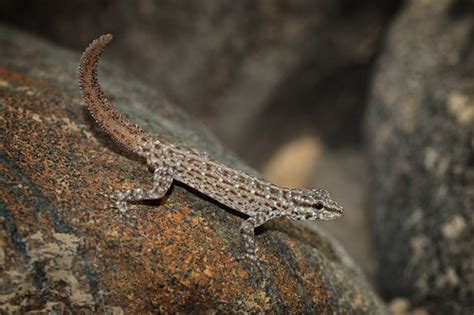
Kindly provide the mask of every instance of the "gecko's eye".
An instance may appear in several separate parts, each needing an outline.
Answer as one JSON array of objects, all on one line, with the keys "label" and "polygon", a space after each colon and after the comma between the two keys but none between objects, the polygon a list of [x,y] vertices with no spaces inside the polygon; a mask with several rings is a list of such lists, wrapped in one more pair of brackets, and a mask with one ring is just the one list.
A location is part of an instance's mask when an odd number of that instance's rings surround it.
[{"label": "gecko's eye", "polygon": [[320,210],[324,208],[324,205],[320,202],[318,202],[314,204],[313,203],[312,207],[318,210]]}]

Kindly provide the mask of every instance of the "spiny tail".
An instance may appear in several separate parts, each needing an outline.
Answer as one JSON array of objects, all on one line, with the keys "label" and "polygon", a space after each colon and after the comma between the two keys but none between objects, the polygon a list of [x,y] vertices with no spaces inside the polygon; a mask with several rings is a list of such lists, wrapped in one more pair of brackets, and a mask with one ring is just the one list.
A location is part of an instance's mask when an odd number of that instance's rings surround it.
[{"label": "spiny tail", "polygon": [[151,136],[147,134],[136,125],[131,122],[117,111],[113,105],[105,96],[98,82],[97,73],[97,64],[104,48],[110,43],[113,37],[110,33],[102,36],[90,43],[82,55],[80,62],[78,78],[79,84],[83,98],[87,104],[89,110],[96,121],[112,138],[129,150],[141,155],[142,151],[143,145],[152,141]]}]

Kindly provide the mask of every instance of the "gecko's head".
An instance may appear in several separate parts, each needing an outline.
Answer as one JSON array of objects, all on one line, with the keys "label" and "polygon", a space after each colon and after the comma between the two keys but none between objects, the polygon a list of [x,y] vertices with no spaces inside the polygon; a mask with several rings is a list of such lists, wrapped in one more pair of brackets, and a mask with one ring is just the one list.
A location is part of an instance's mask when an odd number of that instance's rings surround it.
[{"label": "gecko's head", "polygon": [[298,190],[293,199],[294,207],[290,215],[291,218],[297,220],[332,220],[341,217],[344,209],[333,200],[331,198],[327,190],[319,189],[314,189],[310,190],[305,189],[301,190]]}]

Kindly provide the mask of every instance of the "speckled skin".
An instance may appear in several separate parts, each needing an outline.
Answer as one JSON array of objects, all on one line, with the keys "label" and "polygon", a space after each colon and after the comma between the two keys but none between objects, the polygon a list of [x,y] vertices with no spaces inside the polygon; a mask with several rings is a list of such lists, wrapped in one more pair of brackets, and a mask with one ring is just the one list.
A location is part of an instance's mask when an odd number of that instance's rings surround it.
[{"label": "speckled skin", "polygon": [[334,201],[326,190],[318,189],[290,189],[277,186],[238,170],[233,169],[211,159],[204,153],[158,141],[131,123],[126,118],[116,111],[112,104],[105,98],[97,79],[97,64],[102,51],[112,39],[112,35],[107,34],[93,41],[83,53],[79,70],[79,83],[81,91],[91,113],[102,128],[124,147],[146,158],[148,164],[154,171],[154,184],[151,190],[137,189],[127,190],[116,195],[118,208],[124,213],[127,209],[127,202],[149,199],[160,199],[166,194],[175,179],[199,191],[225,205],[249,216],[242,224],[241,230],[245,251],[245,256],[253,260],[258,261],[255,251],[254,238],[254,229],[269,220],[278,217],[287,216],[295,220],[331,220],[340,217],[344,209]]}]

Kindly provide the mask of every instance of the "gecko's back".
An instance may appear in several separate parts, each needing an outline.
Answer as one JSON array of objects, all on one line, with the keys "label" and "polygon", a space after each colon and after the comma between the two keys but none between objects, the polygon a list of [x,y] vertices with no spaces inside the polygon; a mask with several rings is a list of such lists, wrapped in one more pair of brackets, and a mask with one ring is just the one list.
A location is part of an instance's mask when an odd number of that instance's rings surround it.
[{"label": "gecko's back", "polygon": [[157,166],[164,164],[168,167],[175,169],[175,179],[205,194],[223,204],[251,216],[255,214],[258,209],[264,207],[269,207],[281,210],[285,210],[288,206],[286,199],[288,196],[288,189],[282,188],[250,175],[242,171],[231,168],[210,158],[205,154],[186,148],[157,142],[150,158],[148,162]]}]

